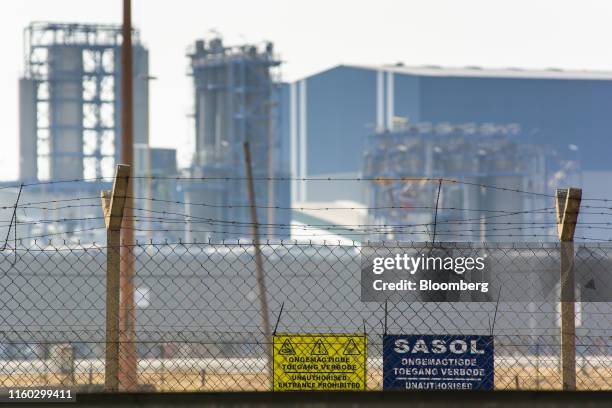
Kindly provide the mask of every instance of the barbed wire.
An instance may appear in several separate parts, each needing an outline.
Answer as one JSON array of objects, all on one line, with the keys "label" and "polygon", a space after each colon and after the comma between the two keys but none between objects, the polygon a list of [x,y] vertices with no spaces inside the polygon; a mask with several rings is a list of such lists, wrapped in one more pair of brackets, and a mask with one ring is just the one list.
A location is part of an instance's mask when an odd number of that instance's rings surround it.
[{"label": "barbed wire", "polygon": [[16,240],[19,241],[33,239],[40,239],[52,236],[65,235],[73,235],[77,233],[105,230],[105,226],[101,226],[99,227],[94,227],[78,229],[65,231],[61,231],[50,233],[20,237]]},{"label": "barbed wire", "polygon": [[[302,223],[298,221],[290,223],[256,223],[245,221],[227,220],[223,220],[169,212],[152,211],[135,207],[132,209],[147,212],[151,212],[177,216],[181,216],[184,218],[167,218],[159,216],[136,215],[132,216],[124,216],[123,219],[146,222],[153,221],[164,223],[178,223],[195,224],[199,223],[210,224],[217,224],[240,225],[251,226],[255,225],[272,228],[303,227],[326,227],[348,229],[359,229],[355,227],[403,227],[430,226],[435,224],[435,222],[412,224],[408,223],[400,224],[391,224],[387,223],[383,224],[351,224],[347,223],[339,224],[330,223],[316,224]],[[65,218],[32,220],[28,221],[18,221],[19,226],[30,225],[88,221],[96,221],[103,220],[104,216],[97,216],[93,217],[77,217]],[[509,221],[487,223],[487,225],[523,225],[527,224],[532,225],[544,224],[549,225],[556,225],[556,222],[537,222]],[[485,218],[476,218],[472,219],[459,219],[439,220],[436,224],[446,224],[461,225],[483,220]],[[593,222],[591,223],[581,223],[585,225],[612,225],[612,222]],[[0,224],[0,227],[14,225],[10,222],[5,224]]]},{"label": "barbed wire", "polygon": [[[320,182],[373,182],[378,183],[401,182],[433,182],[437,183],[441,181],[447,184],[462,184],[477,187],[481,187],[504,191],[547,197],[554,197],[554,195],[486,184],[448,178],[413,177],[409,176],[401,177],[394,177],[381,176],[377,177],[268,177],[253,177],[252,181],[263,181],[267,182],[274,181]],[[183,181],[247,181],[248,177],[223,177],[205,176],[201,177],[185,176],[164,176],[142,175],[132,175],[132,179],[162,180]],[[86,182],[112,182],[112,178],[95,177],[93,178],[80,178],[60,180],[45,180],[1,186],[0,189],[6,189],[44,185]]]},{"label": "barbed wire", "polygon": [[[405,176],[393,177],[387,176],[365,177],[253,177],[253,181],[285,181],[308,182],[373,182],[378,183],[401,182],[430,182],[437,183],[441,181],[446,184],[460,184],[465,185],[538,196],[551,198],[555,198],[554,194],[543,193],[482,183],[472,182],[460,179],[433,177]],[[41,180],[17,183],[0,186],[0,190],[46,185],[88,182],[112,183],[114,177],[90,177],[88,178],[76,178],[57,180]],[[146,175],[132,175],[131,179],[186,181],[247,181],[248,177],[216,177],[204,176],[200,177],[190,176],[168,176]],[[582,197],[581,201],[591,201],[612,202],[612,198],[590,197]]]},{"label": "barbed wire", "polygon": [[[210,218],[174,211],[160,211],[149,208],[127,207],[141,213],[126,219],[139,223],[148,223],[149,228],[135,227],[136,232],[172,232],[216,234],[227,235],[229,231],[223,230],[188,228],[163,228],[167,224],[200,225],[231,227],[233,231],[244,230],[244,236],[252,236],[252,232],[245,229],[257,226],[268,231],[258,236],[269,237],[271,231],[302,231],[310,234],[290,234],[300,238],[325,236],[324,232],[362,236],[377,234],[385,236],[397,235],[406,237],[431,234],[429,228],[444,225],[452,227],[468,226],[480,222],[486,223],[477,228],[462,228],[460,232],[450,229],[438,231],[443,236],[464,237],[473,238],[475,233],[485,232],[487,238],[503,237],[507,238],[554,237],[554,234],[539,234],[535,230],[545,230],[556,225],[556,221],[519,221],[515,220],[489,221],[493,219],[525,214],[556,215],[556,209],[552,207],[522,210],[425,206],[338,206],[270,206],[262,205],[255,208],[299,211],[370,210],[384,209],[413,210],[441,210],[453,212],[472,212],[484,214],[474,218],[443,218],[434,222],[412,223],[393,223],[383,220],[373,223],[305,223],[297,221],[290,223],[254,223],[243,220]],[[534,194],[552,198],[552,194],[543,194],[516,189],[442,178],[400,177],[343,178],[321,177],[302,178],[282,177],[275,178],[261,177],[256,180],[327,181],[352,181],[381,183],[398,182],[431,182],[486,187],[518,193]],[[67,209],[100,208],[100,203],[85,203],[90,200],[99,200],[100,196],[78,196],[73,198],[33,201],[0,208],[11,210],[33,209],[55,211]],[[25,220],[7,222],[0,227],[22,226],[98,222],[105,217],[100,216],[41,219],[26,216]],[[166,203],[176,205],[224,208],[250,208],[252,205],[221,205],[208,203],[130,196],[135,200]],[[49,231],[35,235],[17,237],[13,240],[39,239],[63,235],[75,235],[79,233],[101,230],[103,226],[59,231]],[[184,177],[134,176],[133,179],[172,180],[247,180],[247,177]],[[611,230],[612,222],[590,220],[586,222],[576,221],[580,228],[586,230]],[[14,185],[20,188],[36,185],[88,181],[103,181],[102,177],[78,179],[43,181]],[[612,210],[612,206],[583,205],[579,214],[612,216],[612,212],[587,210]],[[610,239],[577,235],[576,239],[606,242]],[[56,206],[41,206],[41,204],[61,204],[67,202],[80,203]],[[608,202],[612,199],[588,199]]]},{"label": "barbed wire", "polygon": [[[116,195],[115,198],[132,198],[133,200],[157,202],[165,203],[184,206],[199,206],[215,208],[249,208],[253,207],[263,209],[314,211],[357,210],[383,210],[388,209],[411,210],[434,210],[435,206],[370,206],[364,205],[343,207],[339,206],[276,206],[241,204],[226,204],[222,205],[199,202],[190,202],[178,200],[169,200],[154,198]],[[60,199],[28,202],[18,203],[18,209],[36,209],[53,211],[72,208],[101,208],[100,203],[86,204],[72,204],[64,206],[37,206],[40,204],[51,204],[67,202],[94,200],[100,201],[100,196],[87,196],[67,199]],[[439,210],[478,212],[501,213],[526,213],[539,210],[496,209],[478,208],[446,207],[440,205]],[[13,210],[15,204],[0,207],[4,210],[8,209]]]},{"label": "barbed wire", "polygon": [[[49,204],[65,202],[70,202],[92,200],[96,200],[100,201],[100,195],[96,196],[79,196],[63,199],[57,199],[37,201],[27,202],[19,202],[17,207],[30,206],[28,205]],[[14,205],[4,206],[0,207],[2,210],[14,208]],[[49,207],[49,209],[55,209],[55,207]]]},{"label": "barbed wire", "polygon": [[[441,241],[432,245],[429,241],[387,239],[383,241],[377,240],[358,240],[328,238],[322,239],[312,239],[318,237],[309,237],[309,239],[281,238],[272,238],[264,236],[262,245],[273,248],[309,247],[316,248],[345,248],[350,247],[355,249],[366,248],[378,248],[397,249],[405,249],[407,245],[421,245],[425,248],[431,247],[442,248],[453,248],[458,245],[469,244],[485,249],[491,246],[503,248],[510,250],[527,249],[531,250],[536,249],[556,250],[560,244],[556,241],[497,241],[493,242],[481,241]],[[216,239],[210,238],[189,241],[179,238],[175,240],[164,239],[156,241],[152,238],[145,240],[136,239],[134,243],[130,244],[122,241],[120,246],[133,249],[141,248],[145,251],[149,248],[168,248],[172,250],[183,248],[188,251],[189,247],[231,248],[235,247],[242,248],[251,247],[255,245],[254,239],[243,237],[230,239],[220,238]],[[32,246],[24,246],[23,241],[27,238],[17,239],[21,246],[11,247],[9,243],[4,251],[0,251],[0,255],[5,256],[11,255],[15,252],[79,252],[102,251],[108,248],[106,244],[98,242],[82,242],[78,239],[74,241],[64,239],[59,242],[51,240],[33,239]],[[608,249],[612,239],[602,239],[590,237],[576,236],[576,240],[582,239],[592,241],[587,248],[595,249]]]},{"label": "barbed wire", "polygon": [[[353,226],[317,224],[298,224],[258,224],[267,232],[259,233],[258,237],[269,238],[271,231],[291,231],[291,236],[302,238],[326,236],[323,230],[332,235],[337,234],[341,235],[348,234],[352,236],[391,235],[407,236],[432,234],[429,229],[413,229],[420,227],[429,227],[434,223],[385,225],[367,224],[363,227],[357,228]],[[485,233],[486,238],[517,238],[542,237],[557,238],[555,227],[556,223],[502,222],[500,223],[488,223],[484,227],[470,228],[464,228],[460,230],[448,229],[438,231],[440,236],[462,237],[473,238],[475,234]],[[155,217],[149,218],[135,216],[132,221],[147,223],[154,222],[185,225],[200,224],[221,227],[231,227],[232,231],[224,230],[189,228],[166,228],[162,226],[154,228],[145,228],[136,226],[128,229],[140,232],[147,232],[200,233],[225,235],[242,231],[246,238],[253,235],[252,228],[254,223],[217,220],[200,220],[196,221],[170,220]],[[105,230],[105,225],[45,233],[17,237],[16,241],[47,238],[52,236],[67,235],[74,235],[79,233]],[[68,221],[101,221],[104,217],[88,217],[82,218],[36,221],[19,223],[29,225],[46,225]],[[586,223],[580,224],[580,228],[587,230],[612,230],[612,223],[606,222],[599,223],[595,222],[590,224]],[[464,221],[446,222],[438,221],[438,225],[460,226],[472,224]],[[607,242],[612,240],[604,237],[596,238],[577,235],[576,239]],[[528,231],[526,233],[493,234],[502,231]],[[547,234],[532,233],[532,230],[552,230]],[[292,231],[310,232],[307,234],[297,234]],[[491,225],[502,225],[500,227]]]}]

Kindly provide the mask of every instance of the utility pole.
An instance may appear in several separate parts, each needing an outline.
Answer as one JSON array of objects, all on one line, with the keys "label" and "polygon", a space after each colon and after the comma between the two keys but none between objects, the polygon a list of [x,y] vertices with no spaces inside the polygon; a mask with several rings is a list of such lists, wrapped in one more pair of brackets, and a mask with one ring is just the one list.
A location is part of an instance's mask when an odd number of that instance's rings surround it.
[{"label": "utility pole", "polygon": [[560,275],[560,298],[561,320],[561,373],[563,389],[572,391],[576,389],[576,349],[575,338],[576,334],[575,325],[575,286],[574,263],[574,235],[581,201],[582,189],[571,187],[569,189],[556,189],[557,230],[560,242],[561,268]]},{"label": "utility pole", "polygon": [[273,364],[271,347],[272,341],[266,290],[263,268],[263,260],[261,252],[259,234],[255,192],[253,180],[252,166],[249,146],[249,142],[244,142],[244,153],[248,187],[249,203],[252,227],[256,272],[256,279],[258,287],[260,304],[260,310],[262,322],[262,328],[265,338],[265,344],[268,361],[268,369],[270,370]]},{"label": "utility pole", "polygon": [[126,191],[129,184],[130,167],[125,165],[117,165],[115,177],[111,191],[101,191],[101,198],[103,213],[107,232],[106,291],[106,339],[105,362],[105,391],[115,392],[119,390],[119,352],[120,336],[119,331],[120,287],[120,246],[121,224],[123,219]]},{"label": "utility pole", "polygon": [[[122,239],[120,287],[121,292],[120,307],[120,356],[119,381],[121,390],[134,391],[137,387],[137,360],[135,339],[134,272],[135,261],[133,252],[134,240],[133,209],[133,183],[128,183],[125,196],[125,207],[122,228]],[[133,172],[133,58],[131,12],[131,0],[123,0],[123,15],[121,61],[121,159],[122,163],[130,166],[130,172]]]},{"label": "utility pole", "polygon": [[[268,203],[267,214],[267,223],[271,225],[275,223],[275,211],[274,207],[275,195],[275,166],[275,120],[274,122],[275,105],[270,104],[267,108],[269,110],[268,133],[268,167],[267,171],[268,175],[268,195],[267,199]],[[275,236],[273,227],[269,229],[267,236],[272,240]],[[273,88],[270,92],[274,92]]]}]

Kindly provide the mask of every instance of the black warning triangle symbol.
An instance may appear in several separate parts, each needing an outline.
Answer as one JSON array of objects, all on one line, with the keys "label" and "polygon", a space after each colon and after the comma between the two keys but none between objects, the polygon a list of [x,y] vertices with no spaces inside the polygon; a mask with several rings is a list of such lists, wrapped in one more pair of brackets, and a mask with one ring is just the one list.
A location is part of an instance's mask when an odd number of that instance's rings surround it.
[{"label": "black warning triangle symbol", "polygon": [[311,355],[328,355],[328,351],[321,339],[318,339],[315,343],[311,352]]},{"label": "black warning triangle symbol", "polygon": [[360,355],[361,353],[354,340],[355,339],[349,339],[346,344],[343,353],[345,355]]},{"label": "black warning triangle symbol", "polygon": [[590,279],[585,285],[585,288],[595,290],[595,283],[594,279]]},{"label": "black warning triangle symbol", "polygon": [[279,353],[281,355],[295,355],[295,351],[289,339],[286,339],[281,346]]}]

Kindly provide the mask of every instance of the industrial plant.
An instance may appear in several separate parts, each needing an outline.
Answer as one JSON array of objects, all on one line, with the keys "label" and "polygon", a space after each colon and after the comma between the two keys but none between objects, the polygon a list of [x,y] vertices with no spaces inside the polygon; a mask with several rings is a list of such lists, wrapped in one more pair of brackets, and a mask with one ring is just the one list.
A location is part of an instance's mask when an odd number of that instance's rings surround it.
[{"label": "industrial plant", "polygon": [[244,143],[248,141],[251,156],[255,191],[255,203],[258,207],[258,222],[267,226],[261,233],[271,238],[289,237],[290,230],[274,228],[272,224],[290,224],[290,214],[286,211],[276,212],[273,207],[290,205],[288,181],[277,180],[287,176],[280,168],[278,131],[279,121],[279,80],[277,70],[280,62],[274,53],[273,44],[230,46],[224,45],[221,38],[214,38],[207,43],[203,40],[197,40],[189,56],[194,84],[196,149],[189,175],[197,180],[204,177],[204,182],[184,182],[182,186],[188,213],[196,219],[210,219],[210,228],[195,228],[192,238],[200,239],[245,237],[251,235],[249,208],[246,179]]},{"label": "industrial plant", "polygon": [[[149,143],[149,81],[154,78],[149,74],[148,51],[141,40],[138,30],[133,30],[134,69],[134,188],[136,236],[146,240],[156,238],[154,231],[162,230],[164,238],[192,240],[226,239],[251,236],[243,143],[248,142],[252,160],[252,166],[259,222],[263,224],[290,224],[290,211],[275,211],[274,206],[290,207],[289,181],[275,180],[289,176],[281,167],[279,128],[280,124],[280,86],[278,68],[281,62],[274,54],[273,44],[226,46],[218,36],[209,41],[197,40],[188,53],[190,73],[193,79],[195,152],[188,168],[179,169],[175,149],[153,148]],[[8,182],[0,193],[5,212],[9,214],[14,203],[52,202],[18,215],[16,236],[29,241],[54,233],[69,241],[93,242],[103,240],[99,203],[100,190],[109,189],[121,149],[121,73],[120,69],[121,27],[113,25],[50,23],[33,23],[24,30],[24,75],[19,81],[20,125],[20,178],[18,183]],[[260,232],[272,238],[289,237],[290,229],[269,226]],[[74,196],[89,200],[90,205],[66,206],[61,203]],[[45,224],[29,222],[37,218],[46,217],[52,213],[61,222]],[[167,225],[169,214],[185,216],[185,222]],[[19,183],[29,187],[20,192]]]},{"label": "industrial plant", "polygon": [[[486,145],[497,151],[507,142],[511,148],[507,153],[498,152],[494,155],[510,161],[519,160],[511,166],[526,176],[520,184],[527,191],[535,190],[549,194],[559,185],[580,185],[593,196],[609,196],[612,192],[607,181],[612,175],[612,166],[603,147],[609,142],[612,119],[606,108],[612,91],[612,73],[601,71],[577,71],[553,69],[492,69],[477,67],[452,68],[437,66],[410,66],[399,63],[391,65],[370,65],[344,64],[283,84],[281,105],[283,118],[281,129],[283,154],[293,180],[291,188],[293,202],[302,203],[316,202],[318,206],[335,207],[341,202],[351,202],[351,207],[372,205],[380,187],[354,180],[373,173],[367,168],[374,134],[403,132],[402,126],[454,127],[467,125],[475,128],[513,125],[521,130],[505,134],[505,142],[495,147],[495,137]],[[537,149],[546,152],[548,168],[521,165],[528,161],[513,151],[526,149]],[[387,156],[406,167],[396,174],[407,173],[415,154],[388,152]],[[581,221],[598,223],[605,222],[605,216],[591,212],[581,214]],[[453,137],[444,136],[438,146],[450,155],[454,147]],[[499,187],[517,188],[517,180],[507,177],[495,181],[510,183]],[[606,237],[605,231],[589,230],[587,235],[594,239]],[[414,218],[410,224],[421,223],[415,211],[403,211],[404,215]],[[435,205],[435,197],[430,194],[421,199],[430,207]],[[473,227],[468,234],[473,238],[480,238],[480,227]],[[491,167],[491,173],[480,175],[482,181],[500,174]],[[378,170],[385,171],[385,156],[381,156]],[[480,141],[490,138],[484,132],[479,136],[469,136]],[[537,185],[529,185],[528,178],[541,180]],[[344,225],[342,219],[322,221]],[[429,173],[424,169],[414,176],[425,177]],[[443,172],[446,177],[460,177],[456,174]],[[521,230],[534,239],[532,231]],[[336,179],[332,184],[321,180]],[[548,200],[545,207],[551,207],[552,201]],[[491,231],[486,239],[494,239]],[[536,171],[528,176],[526,171]],[[433,212],[426,217],[433,219]]]},{"label": "industrial plant", "polygon": [[[439,241],[523,241],[543,234],[542,227],[554,228],[554,217],[546,208],[550,205],[547,192],[562,168],[575,169],[576,163],[565,163],[554,151],[539,145],[516,142],[521,129],[517,124],[500,125],[492,124],[467,124],[455,125],[447,123],[435,125],[428,123],[396,123],[393,130],[383,130],[370,136],[366,147],[364,177],[369,180],[368,199],[371,220],[379,226],[372,235],[383,239],[433,241],[436,234]],[[517,190],[534,192],[530,195],[516,194]],[[439,225],[436,231],[433,227],[434,222]]]},{"label": "industrial plant", "polygon": [[[342,65],[290,83],[283,83],[280,74],[281,61],[272,43],[227,45],[219,35],[195,41],[188,49],[186,62],[193,86],[192,110],[194,150],[186,168],[178,165],[176,149],[150,147],[149,138],[149,52],[134,29],[134,206],[137,238],[197,241],[249,238],[253,234],[247,183],[245,141],[250,152],[258,233],[272,240],[298,236],[295,227],[326,237],[360,240],[367,234],[355,234],[354,224],[403,225],[402,230],[373,229],[367,238],[429,238],[432,232],[416,226],[436,221],[452,223],[452,218],[467,213],[446,208],[470,208],[494,211],[511,204],[531,215],[516,214],[512,222],[549,221],[544,213],[528,212],[548,205],[543,198],[509,203],[502,191],[444,184],[436,207],[437,185],[415,179],[452,178],[476,184],[487,184],[544,193],[573,180],[595,183],[612,171],[595,146],[604,137],[610,116],[579,101],[586,98],[602,98],[612,84],[612,74],[595,72],[462,69],[427,67]],[[120,152],[121,75],[120,68],[121,26],[85,24],[33,23],[24,30],[24,75],[19,80],[20,116],[20,183],[31,184],[21,194],[13,181],[0,191],[0,198],[8,219],[15,202],[53,201],[17,215],[16,236],[26,240],[54,234],[68,240],[103,241],[98,197],[100,189],[108,189]],[[459,234],[438,230],[439,238],[451,240],[496,240],[497,230],[485,220],[475,220]],[[358,213],[338,210],[322,218],[308,206],[348,207],[359,209]],[[64,206],[61,201],[76,196],[91,200],[89,206]],[[413,178],[409,181],[363,183],[361,178]],[[45,218],[52,212],[62,222],[43,224],[30,222],[40,216]],[[535,229],[523,228],[511,237],[522,240],[537,233]],[[581,118],[591,126],[578,129],[560,122]],[[326,224],[339,233],[323,234]],[[586,153],[592,160],[581,162]]]},{"label": "industrial plant", "polygon": [[[120,115],[121,109],[120,88],[121,26],[74,24],[34,23],[25,29],[25,75],[20,81],[20,177],[22,181],[41,180],[93,179],[112,177],[120,149]],[[137,30],[134,34],[134,71],[135,117],[134,142],[137,149],[147,151],[149,142],[148,93],[148,50],[141,44]],[[138,175],[146,168],[147,163],[137,163]]]},{"label": "industrial plant", "polygon": [[[121,25],[36,22],[24,29],[24,74],[19,80],[19,165],[20,183],[27,185],[27,189],[3,188],[1,201],[4,206],[22,203],[45,202],[18,214],[15,237],[29,241],[49,234],[69,240],[102,241],[103,233],[95,228],[101,226],[99,200],[92,200],[104,189],[108,189],[121,151]],[[134,176],[141,176],[151,171],[151,155],[157,154],[149,146],[149,84],[148,51],[141,41],[138,30],[133,30],[134,80]],[[142,179],[135,178],[134,195],[141,197],[151,197],[151,191]],[[91,205],[79,206],[66,205],[65,201],[76,198],[84,199]],[[33,221],[42,218],[58,219],[62,222],[38,223]],[[14,186],[16,182],[7,182],[6,186]]]},{"label": "industrial plant", "polygon": [[[404,123],[459,124],[519,124],[521,131],[509,136],[510,140],[550,147],[567,160],[579,162],[585,189],[599,196],[608,194],[605,181],[612,175],[612,166],[601,146],[609,141],[612,118],[606,108],[612,88],[612,73],[595,71],[535,70],[514,68],[492,69],[477,67],[453,68],[437,66],[410,66],[399,63],[392,65],[369,65],[341,64],[283,85],[283,105],[282,139],[290,142],[283,144],[283,156],[288,158],[291,175],[295,178],[356,178],[362,173],[364,153],[370,134],[393,129],[395,125]],[[300,202],[346,200],[365,202],[368,194],[362,183],[338,182],[329,189],[329,183],[316,182],[304,183],[297,181],[292,185],[293,198]]]},{"label": "industrial plant", "polygon": [[[612,250],[611,239],[612,162],[606,149],[610,145],[612,72],[541,69],[380,65],[340,65],[303,77],[283,77],[284,60],[272,41],[231,40],[214,30],[201,37],[187,27],[203,28],[202,13],[179,19],[182,29],[147,37],[132,25],[132,1],[123,0],[123,24],[101,24],[17,21],[23,32],[23,72],[13,75],[19,106],[19,178],[0,182],[0,380],[0,401],[58,399],[94,403],[113,397],[129,403],[184,400],[187,405],[220,398],[231,404],[256,392],[280,405],[309,390],[315,398],[354,398],[357,390],[380,406],[377,390],[410,401],[416,396],[399,390],[590,390],[593,399],[612,387]],[[372,45],[384,53],[367,55],[371,29],[355,54],[365,60],[396,52],[389,33]],[[217,8],[205,24],[227,18],[247,29],[253,24],[275,35],[274,26],[265,20],[237,20],[234,12],[223,17]],[[140,4],[138,23],[144,29],[153,20],[161,30],[170,30],[164,15]],[[316,58],[290,58],[306,66],[319,64],[336,42],[327,35],[326,49],[316,48]],[[156,40],[170,45],[160,64],[153,57]],[[164,84],[150,111],[157,76]],[[466,406],[481,398],[474,393],[463,401]],[[189,9],[181,4],[175,17]],[[511,404],[511,392],[501,399]]]}]

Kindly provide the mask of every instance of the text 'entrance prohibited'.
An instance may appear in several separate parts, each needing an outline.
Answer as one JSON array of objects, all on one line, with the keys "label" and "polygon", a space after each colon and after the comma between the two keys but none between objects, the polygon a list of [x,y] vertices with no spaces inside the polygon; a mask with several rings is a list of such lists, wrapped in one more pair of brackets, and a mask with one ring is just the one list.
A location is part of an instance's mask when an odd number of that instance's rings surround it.
[{"label": "text 'entrance prohibited'", "polygon": [[273,337],[273,345],[274,365],[273,369],[274,391],[307,390],[365,390],[367,353],[366,352],[367,340],[365,335],[339,334],[280,334]]}]

